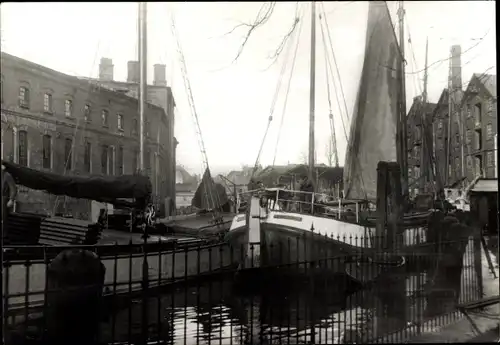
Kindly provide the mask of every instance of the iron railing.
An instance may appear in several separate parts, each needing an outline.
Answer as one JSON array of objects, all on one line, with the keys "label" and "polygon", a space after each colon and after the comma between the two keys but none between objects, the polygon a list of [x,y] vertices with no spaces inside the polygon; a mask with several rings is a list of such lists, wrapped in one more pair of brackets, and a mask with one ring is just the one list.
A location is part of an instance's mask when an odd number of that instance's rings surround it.
[{"label": "iron railing", "polygon": [[[99,326],[95,336],[101,342],[109,344],[312,344],[402,342],[415,336],[451,323],[458,318],[457,304],[481,298],[481,273],[478,267],[477,240],[469,236],[439,243],[422,243],[421,250],[403,252],[399,249],[367,251],[357,246],[361,238],[343,239],[357,249],[335,256],[317,256],[317,260],[266,261],[257,268],[245,264],[244,256],[253,246],[237,248],[226,243],[209,245],[200,242],[184,246],[177,243],[158,243],[155,248],[147,245],[77,246],[45,247],[40,246],[4,248],[3,279],[4,336],[6,344],[14,344],[14,338],[42,339],[49,326],[59,322],[51,320],[53,304],[48,296],[55,293],[62,296],[75,287],[75,282],[69,287],[51,282],[49,271],[54,269],[54,258],[62,252],[70,250],[83,250],[93,252],[106,269],[103,284],[98,286],[103,296],[94,314]],[[297,254],[297,238],[266,250],[274,252]]]}]

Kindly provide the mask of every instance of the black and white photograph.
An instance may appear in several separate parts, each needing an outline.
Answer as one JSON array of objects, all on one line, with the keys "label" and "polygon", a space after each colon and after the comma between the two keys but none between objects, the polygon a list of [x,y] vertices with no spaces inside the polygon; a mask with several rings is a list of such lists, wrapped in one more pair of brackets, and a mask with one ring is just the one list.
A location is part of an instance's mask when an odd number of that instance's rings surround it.
[{"label": "black and white photograph", "polygon": [[149,2],[3,2],[0,6],[1,183],[2,345],[300,345],[403,343],[496,343],[500,341],[499,235],[496,62],[496,1],[419,1]]}]

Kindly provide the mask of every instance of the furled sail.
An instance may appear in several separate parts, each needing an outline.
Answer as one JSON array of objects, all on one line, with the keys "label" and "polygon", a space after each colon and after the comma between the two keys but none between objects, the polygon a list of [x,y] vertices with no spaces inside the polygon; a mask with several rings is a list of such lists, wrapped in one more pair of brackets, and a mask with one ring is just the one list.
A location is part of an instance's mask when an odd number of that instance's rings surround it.
[{"label": "furled sail", "polygon": [[226,193],[226,189],[221,184],[215,183],[211,176],[209,169],[207,168],[204,173],[202,180],[196,191],[194,196],[192,200],[192,206],[204,210],[212,210],[219,209],[228,202],[228,198]]},{"label": "furled sail", "polygon": [[397,144],[396,140],[400,98],[402,93],[398,71],[401,66],[402,58],[386,3],[379,1],[369,1],[365,54],[360,83],[352,119],[344,173],[345,198],[351,199],[376,200],[377,165],[379,161],[397,161]]},{"label": "furled sail", "polygon": [[[151,195],[152,188],[151,183],[148,177],[139,175],[105,176],[84,176],[64,175],[32,169],[10,162],[2,161],[2,164],[18,184],[37,190],[42,190],[54,195],[63,195],[76,198],[94,200],[114,204],[118,204],[126,206],[131,206],[144,207]],[[118,199],[134,199],[136,203],[130,203],[125,200]]]}]

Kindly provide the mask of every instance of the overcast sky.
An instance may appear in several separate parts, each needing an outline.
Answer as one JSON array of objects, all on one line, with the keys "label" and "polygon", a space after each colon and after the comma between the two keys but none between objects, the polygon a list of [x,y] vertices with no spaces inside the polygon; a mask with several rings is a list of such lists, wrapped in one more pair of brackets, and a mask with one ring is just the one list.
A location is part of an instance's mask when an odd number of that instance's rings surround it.
[{"label": "overcast sky", "polygon": [[[172,86],[178,107],[176,117],[176,136],[180,143],[177,151],[178,163],[197,173],[201,172],[201,157],[195,134],[193,119],[188,107],[174,41],[170,29],[170,15],[174,14],[184,53],[210,165],[215,172],[227,171],[245,164],[253,165],[265,130],[283,63],[287,63],[274,111],[274,116],[261,158],[262,165],[272,164],[280,125],[295,43],[290,41],[290,53],[285,49],[278,62],[267,69],[271,62],[269,58],[293,23],[297,3],[277,2],[272,18],[252,35],[239,60],[232,64],[246,31],[243,27],[225,36],[236,24],[253,20],[263,3],[251,2],[180,2],[176,3],[148,3],[148,51],[149,81],[152,82],[152,66],[156,63],[166,63],[168,84]],[[71,75],[97,77],[100,57],[113,59],[115,80],[126,80],[127,60],[137,60],[137,3],[2,3],[1,8],[1,28],[2,50],[14,55]],[[436,102],[447,83],[450,45],[461,44],[463,53],[462,59],[464,88],[473,73],[496,72],[496,57],[495,1],[405,1],[406,16],[407,110],[411,105],[413,97],[421,93],[423,73],[411,73],[423,70],[425,58],[425,40],[429,37],[429,101]],[[302,16],[298,50],[276,157],[276,164],[302,162],[307,151],[309,104],[310,30],[310,4],[302,1],[298,8]],[[349,119],[352,112],[361,72],[366,32],[368,2],[325,2],[324,7],[343,88]],[[329,112],[324,45],[318,24],[317,35],[316,120],[317,162],[326,162],[326,146],[330,137]],[[340,162],[343,166],[349,127],[342,98],[340,111],[331,85],[331,96]],[[394,21],[396,17],[397,2],[389,1],[388,5]]]}]

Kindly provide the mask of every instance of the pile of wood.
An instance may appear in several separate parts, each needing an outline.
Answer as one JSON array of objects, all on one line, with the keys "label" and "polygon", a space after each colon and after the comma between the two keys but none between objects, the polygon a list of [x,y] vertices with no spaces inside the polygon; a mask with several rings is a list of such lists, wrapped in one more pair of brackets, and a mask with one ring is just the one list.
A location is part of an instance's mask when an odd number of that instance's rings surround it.
[{"label": "pile of wood", "polygon": [[79,244],[89,245],[96,244],[100,237],[100,229],[98,225],[86,221],[70,218],[52,217],[50,218],[45,218],[40,225],[40,235],[39,244],[48,245],[63,245],[74,244],[81,245]]},{"label": "pile of wood", "polygon": [[28,213],[11,213],[6,218],[6,224],[8,229],[7,234],[4,238],[4,245],[34,245],[38,244],[40,233],[40,225],[45,216]]}]

